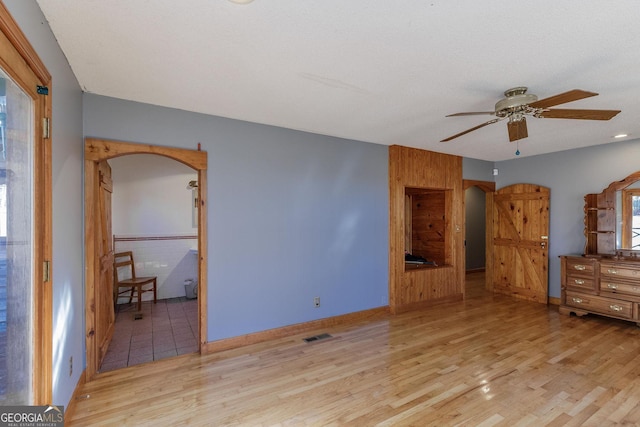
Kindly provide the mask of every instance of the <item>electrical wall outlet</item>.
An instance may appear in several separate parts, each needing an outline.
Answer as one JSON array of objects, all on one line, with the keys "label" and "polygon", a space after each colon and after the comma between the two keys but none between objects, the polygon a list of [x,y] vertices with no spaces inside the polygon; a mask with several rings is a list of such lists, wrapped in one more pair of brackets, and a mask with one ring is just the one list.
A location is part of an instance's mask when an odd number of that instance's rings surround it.
[{"label": "electrical wall outlet", "polygon": [[321,297],[317,296],[315,297],[314,298],[314,306],[316,307],[320,307],[320,298]]}]

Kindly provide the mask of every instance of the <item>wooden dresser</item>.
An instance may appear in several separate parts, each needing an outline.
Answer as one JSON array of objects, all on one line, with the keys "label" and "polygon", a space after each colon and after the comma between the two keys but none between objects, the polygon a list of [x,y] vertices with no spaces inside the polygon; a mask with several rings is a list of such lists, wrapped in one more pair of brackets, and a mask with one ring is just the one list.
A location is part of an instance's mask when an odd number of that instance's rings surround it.
[{"label": "wooden dresser", "polygon": [[567,314],[574,313],[579,316],[592,313],[636,322],[640,327],[640,316],[639,312],[640,298],[640,258],[629,259],[603,258],[589,258],[578,255],[561,256],[561,298],[560,313]]},{"label": "wooden dresser", "polygon": [[569,255],[561,256],[561,297],[560,312],[566,314],[574,313],[579,316],[592,313],[636,322],[640,327],[640,229],[637,224],[639,215],[637,204],[640,190],[640,170],[619,181],[613,181],[602,192],[584,195],[584,232],[586,243],[583,255]]}]

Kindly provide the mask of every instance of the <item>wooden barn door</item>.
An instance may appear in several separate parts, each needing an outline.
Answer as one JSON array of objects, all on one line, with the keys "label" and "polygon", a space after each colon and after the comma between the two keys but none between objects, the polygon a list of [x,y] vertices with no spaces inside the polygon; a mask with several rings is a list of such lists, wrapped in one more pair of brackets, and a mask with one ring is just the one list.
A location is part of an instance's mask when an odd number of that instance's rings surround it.
[{"label": "wooden barn door", "polygon": [[97,264],[100,278],[96,291],[96,318],[99,325],[96,329],[98,348],[98,367],[105,355],[112,337],[115,324],[114,299],[114,260],[112,226],[112,211],[111,207],[112,189],[111,169],[106,160],[98,163],[98,194],[96,234],[97,238],[96,249]]},{"label": "wooden barn door", "polygon": [[549,188],[531,184],[516,184],[498,190],[493,199],[493,225],[492,230],[493,258],[491,274],[494,292],[546,304],[548,300],[548,268]]}]

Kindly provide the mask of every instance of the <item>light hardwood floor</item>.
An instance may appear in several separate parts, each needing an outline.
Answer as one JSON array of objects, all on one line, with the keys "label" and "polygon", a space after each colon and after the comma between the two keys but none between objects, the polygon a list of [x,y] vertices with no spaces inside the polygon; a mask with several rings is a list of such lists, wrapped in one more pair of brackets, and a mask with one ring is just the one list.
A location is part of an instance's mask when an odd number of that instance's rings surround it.
[{"label": "light hardwood floor", "polygon": [[467,300],[363,323],[318,331],[332,334],[332,338],[307,344],[298,336],[205,356],[192,354],[106,373],[82,388],[70,426],[152,425],[253,426],[287,425],[420,426],[596,426],[640,424],[640,329],[635,324],[593,316],[579,318],[560,315],[556,306],[547,306],[483,292],[482,273],[468,276]]}]

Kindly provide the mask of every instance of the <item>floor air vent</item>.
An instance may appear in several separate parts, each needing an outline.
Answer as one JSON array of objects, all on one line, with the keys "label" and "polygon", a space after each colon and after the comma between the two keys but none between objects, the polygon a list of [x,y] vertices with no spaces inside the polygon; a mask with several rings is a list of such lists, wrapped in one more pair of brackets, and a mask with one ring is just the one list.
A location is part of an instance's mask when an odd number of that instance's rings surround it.
[{"label": "floor air vent", "polygon": [[321,334],[309,337],[303,339],[303,341],[307,342],[307,343],[325,339],[333,337],[331,335],[327,333],[322,333],[324,334]]}]

